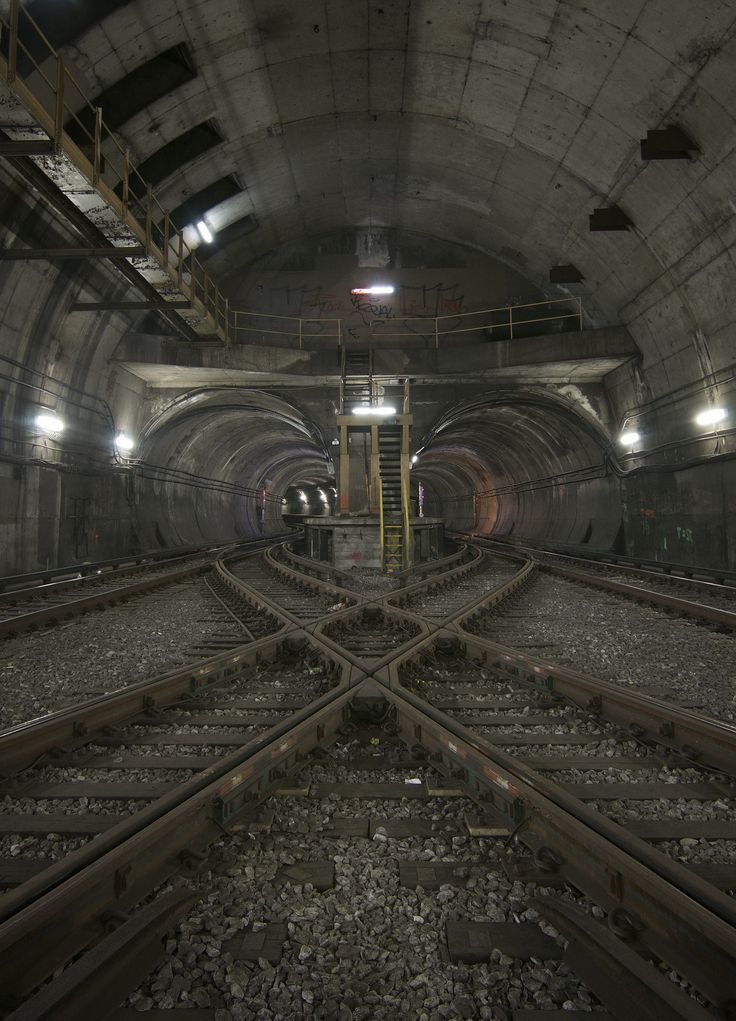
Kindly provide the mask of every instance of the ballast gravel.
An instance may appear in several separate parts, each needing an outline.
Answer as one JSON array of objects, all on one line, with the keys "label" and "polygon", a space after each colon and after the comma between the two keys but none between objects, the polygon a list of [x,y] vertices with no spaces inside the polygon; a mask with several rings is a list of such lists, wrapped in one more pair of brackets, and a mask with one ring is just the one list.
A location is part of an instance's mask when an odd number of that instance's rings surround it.
[{"label": "ballast gravel", "polygon": [[471,631],[507,646],[526,651],[537,658],[685,705],[697,708],[722,720],[736,721],[736,692],[733,686],[734,637],[688,619],[669,616],[664,611],[582,585],[539,574],[508,599],[465,626]]},{"label": "ballast gravel", "polygon": [[102,693],[109,692],[205,656],[206,652],[195,655],[189,650],[214,634],[243,638],[243,631],[228,618],[201,578],[182,582],[99,612],[92,613],[63,625],[30,633],[0,643],[0,684],[4,693],[0,710],[0,727],[6,728]]},{"label": "ballast gravel", "polygon": [[406,609],[435,620],[442,620],[457,613],[467,604],[489,593],[513,576],[518,570],[518,564],[486,554],[483,559],[477,564],[463,577],[455,580],[433,592],[423,590],[412,595],[401,606]]},{"label": "ballast gravel", "polygon": [[[469,837],[463,825],[464,814],[478,809],[466,799],[367,801],[330,796],[324,799],[272,797],[264,807],[276,811],[271,833],[247,835],[219,844],[208,869],[194,880],[203,898],[166,944],[166,960],[129,999],[128,1004],[141,1012],[198,1006],[213,1009],[216,1021],[260,1021],[315,1018],[327,1021],[445,1021],[509,1021],[516,1008],[600,1011],[596,999],[561,961],[522,960],[493,951],[485,964],[450,964],[443,949],[447,920],[538,921],[538,915],[529,905],[530,896],[550,891],[507,878],[501,867],[503,842]],[[427,818],[450,828],[430,838],[388,839],[331,839],[321,835],[334,815]],[[248,929],[258,931],[274,921],[286,923],[287,938],[280,963],[236,960],[227,941]],[[436,891],[401,887],[397,862],[401,860],[457,862],[467,880],[464,890],[445,885]],[[335,887],[319,893],[311,884],[282,885],[275,879],[280,868],[296,862],[331,858],[335,866]],[[366,775],[332,764],[309,769],[310,781],[365,781]],[[370,775],[384,781],[425,777],[424,772],[372,771]],[[571,892],[553,894],[573,900]],[[542,921],[542,930],[555,935]]]},{"label": "ballast gravel", "polygon": [[[448,713],[510,756],[520,759],[531,757],[537,759],[586,757],[640,759],[641,763],[636,769],[611,767],[605,770],[575,769],[545,771],[546,780],[556,783],[590,784],[592,794],[597,783],[712,783],[715,795],[707,800],[673,798],[643,799],[634,798],[614,800],[601,799],[586,800],[585,805],[625,827],[627,823],[644,820],[677,820],[681,821],[736,820],[736,801],[729,795],[733,788],[730,777],[694,767],[675,767],[664,763],[654,750],[618,732],[615,726],[601,722],[574,706],[562,704],[540,708],[539,703],[546,697],[544,692],[527,689],[491,675],[474,662],[453,658],[444,662],[424,663],[407,682],[416,693],[436,704],[454,695],[454,682],[459,673],[465,693],[462,701],[528,699],[528,704],[522,708],[497,710],[502,716],[514,715],[519,721],[512,725],[497,726],[472,723],[472,710],[446,709]],[[657,841],[654,848],[670,857],[685,863],[692,862],[725,864],[733,861],[732,841],[687,837],[680,840]],[[566,734],[591,736],[592,744],[544,744],[544,734],[562,736]],[[513,734],[540,735],[540,745],[504,745],[504,737]],[[548,725],[526,725],[525,717],[544,715],[549,721]],[[478,688],[468,694],[468,686],[474,677]]]}]

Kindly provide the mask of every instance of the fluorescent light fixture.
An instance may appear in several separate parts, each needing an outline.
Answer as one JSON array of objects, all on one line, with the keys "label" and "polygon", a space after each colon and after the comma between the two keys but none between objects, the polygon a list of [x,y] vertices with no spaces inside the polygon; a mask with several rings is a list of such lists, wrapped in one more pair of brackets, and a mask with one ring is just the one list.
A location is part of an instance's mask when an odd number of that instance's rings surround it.
[{"label": "fluorescent light fixture", "polygon": [[125,453],[132,451],[135,445],[134,439],[122,432],[117,434],[115,441],[115,446],[118,451]]},{"label": "fluorescent light fixture", "polygon": [[414,464],[418,461],[418,455],[416,454],[414,455],[413,455],[411,459],[411,463]]},{"label": "fluorescent light fixture", "polygon": [[710,408],[701,412],[697,415],[695,420],[697,425],[704,426],[714,425],[726,419],[728,415],[727,409],[723,408]]},{"label": "fluorescent light fixture", "polygon": [[374,285],[374,286],[358,288],[352,288],[350,292],[351,295],[389,295],[394,293],[394,287],[390,285]]},{"label": "fluorescent light fixture", "polygon": [[366,415],[380,417],[389,417],[395,415],[396,411],[395,407],[387,405],[379,406],[360,406],[352,408],[352,414],[357,415]]},{"label": "fluorescent light fixture", "polygon": [[640,433],[634,430],[622,432],[619,438],[619,442],[623,445],[628,446],[632,446],[639,442],[641,438]]},{"label": "fluorescent light fixture", "polygon": [[212,243],[214,237],[210,229],[203,219],[197,223],[197,229],[202,240],[206,243]]},{"label": "fluorescent light fixture", "polygon": [[39,430],[45,433],[53,434],[62,432],[64,428],[64,423],[58,416],[51,412],[42,412],[37,415],[35,419],[35,423]]}]

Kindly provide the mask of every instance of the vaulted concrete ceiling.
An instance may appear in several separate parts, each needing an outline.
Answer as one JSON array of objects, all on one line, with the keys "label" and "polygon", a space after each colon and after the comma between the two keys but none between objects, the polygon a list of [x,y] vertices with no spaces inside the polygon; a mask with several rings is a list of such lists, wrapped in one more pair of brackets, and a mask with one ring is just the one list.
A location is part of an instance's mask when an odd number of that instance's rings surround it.
[{"label": "vaulted concrete ceiling", "polygon": [[[156,56],[184,44],[194,71],[167,92],[148,78],[149,93],[119,129],[140,165],[195,126],[207,122],[223,137],[157,183],[159,200],[173,210],[218,182],[234,178],[237,190],[207,212],[210,225],[235,237],[210,262],[215,272],[240,273],[254,258],[283,244],[348,225],[405,228],[468,244],[502,258],[548,289],[549,266],[573,262],[585,276],[586,308],[593,324],[624,322],[630,326],[648,362],[684,361],[676,381],[692,378],[718,358],[719,333],[730,320],[702,292],[731,278],[732,209],[727,182],[734,172],[733,68],[736,9],[730,0],[595,0],[265,0],[157,0],[90,2],[88,22],[110,10],[66,47],[93,94],[103,97],[127,75],[134,92],[137,74]],[[638,142],[647,132],[673,123],[681,125],[701,149],[693,161],[642,162]],[[589,233],[588,216],[594,208],[615,204],[625,209],[634,229],[619,233]],[[700,330],[710,336],[705,355],[692,340]],[[49,0],[36,0],[37,15],[51,17]]]}]

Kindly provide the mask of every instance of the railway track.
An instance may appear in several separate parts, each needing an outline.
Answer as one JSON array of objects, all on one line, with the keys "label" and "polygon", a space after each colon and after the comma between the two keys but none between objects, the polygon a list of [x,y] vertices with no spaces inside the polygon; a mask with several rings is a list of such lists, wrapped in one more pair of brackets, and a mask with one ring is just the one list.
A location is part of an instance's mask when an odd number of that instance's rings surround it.
[{"label": "railway track", "polygon": [[[728,614],[728,627],[698,617],[699,607],[690,603],[683,617],[679,599],[662,606],[652,606],[631,598],[631,594],[597,589],[579,581],[536,572],[509,598],[495,606],[480,609],[463,622],[463,630],[530,654],[542,662],[577,669],[634,690],[706,711],[722,719],[736,720],[736,702],[728,680],[732,673],[733,649],[733,624],[736,614]],[[717,611],[722,618],[727,611]]]},{"label": "railway track", "polygon": [[[487,602],[499,607],[528,585],[535,566],[473,555],[442,574],[398,591],[366,594],[300,571],[298,561],[269,553],[216,565],[215,583],[233,606],[269,615],[272,631],[197,665],[0,735],[0,766],[9,778],[7,827],[33,804],[63,802],[100,818],[113,802],[129,813],[0,897],[0,997],[9,1018],[82,1017],[91,1002],[107,1018],[140,972],[143,945],[147,969],[177,917],[186,919],[165,968],[133,995],[138,1011],[158,1006],[237,1011],[250,999],[266,1016],[365,1017],[503,1017],[564,1008],[567,1019],[601,1001],[614,1017],[701,1019],[732,1016],[736,912],[726,892],[734,881],[731,795],[736,728],[499,644],[474,630]],[[169,971],[182,959],[208,980],[177,986],[168,1003]],[[97,945],[34,996],[33,988],[93,941]],[[653,837],[637,832],[636,821],[669,825]],[[690,834],[694,824],[712,823],[707,846]],[[565,938],[543,943],[542,918]],[[74,792],[100,797],[89,812]],[[384,975],[384,999],[369,978]],[[641,820],[642,804],[661,806]]]},{"label": "railway track", "polygon": [[736,573],[725,572],[650,561],[638,562],[622,557],[600,554],[594,558],[590,554],[563,552],[521,542],[479,539],[480,546],[493,550],[507,552],[515,551],[520,555],[531,557],[546,569],[552,570],[564,577],[600,579],[617,585],[634,586],[646,592],[678,598],[684,601],[733,612],[736,608]]},{"label": "railway track", "polygon": [[[0,579],[0,638],[12,638],[21,633],[55,625],[93,611],[100,610],[209,571],[214,561],[223,551],[222,547],[208,547],[184,553],[177,551],[170,557],[160,555],[131,565],[110,567],[110,562],[101,562],[101,566],[83,565],[83,570],[69,577],[67,569],[60,569],[62,578],[45,581],[46,576],[17,576]],[[264,542],[239,544],[260,547]]]}]

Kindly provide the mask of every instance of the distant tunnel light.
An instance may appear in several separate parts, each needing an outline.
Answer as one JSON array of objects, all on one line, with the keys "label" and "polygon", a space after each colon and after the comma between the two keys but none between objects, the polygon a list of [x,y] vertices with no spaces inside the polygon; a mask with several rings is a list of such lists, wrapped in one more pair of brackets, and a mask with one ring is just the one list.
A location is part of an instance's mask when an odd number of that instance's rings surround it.
[{"label": "distant tunnel light", "polygon": [[418,461],[418,455],[414,454],[411,459],[411,463],[414,464]]},{"label": "distant tunnel light", "polygon": [[301,501],[306,504],[309,502],[308,499],[307,495],[304,491],[304,490],[299,489],[298,492]]},{"label": "distant tunnel light", "polygon": [[51,434],[63,432],[64,427],[64,422],[56,415],[50,412],[42,412],[37,415],[35,419],[35,423],[39,430],[45,433]]},{"label": "distant tunnel light", "polygon": [[135,443],[133,439],[128,435],[121,432],[115,437],[115,446],[118,451],[122,453],[128,453],[134,449]]},{"label": "distant tunnel light", "polygon": [[619,442],[623,445],[628,446],[632,446],[639,442],[641,438],[640,433],[635,430],[631,430],[620,433]]},{"label": "distant tunnel light", "polygon": [[206,243],[213,243],[214,237],[210,229],[203,219],[197,223],[197,229],[202,240]]},{"label": "distant tunnel light", "polygon": [[350,292],[351,295],[389,295],[394,293],[394,287],[390,285],[374,285],[374,286],[359,288],[352,288]]},{"label": "distant tunnel light", "polygon": [[357,415],[369,415],[379,417],[389,417],[396,414],[396,407],[385,405],[379,406],[358,406],[352,408],[352,414]]},{"label": "distant tunnel light", "polygon": [[701,412],[697,415],[695,420],[697,425],[702,426],[707,426],[714,425],[726,419],[728,415],[727,409],[723,408],[710,408]]}]

